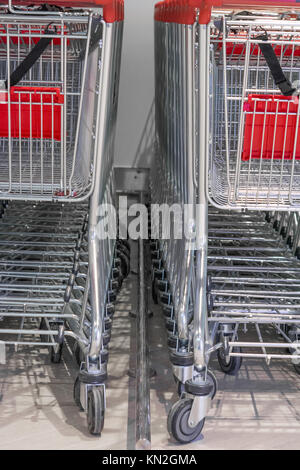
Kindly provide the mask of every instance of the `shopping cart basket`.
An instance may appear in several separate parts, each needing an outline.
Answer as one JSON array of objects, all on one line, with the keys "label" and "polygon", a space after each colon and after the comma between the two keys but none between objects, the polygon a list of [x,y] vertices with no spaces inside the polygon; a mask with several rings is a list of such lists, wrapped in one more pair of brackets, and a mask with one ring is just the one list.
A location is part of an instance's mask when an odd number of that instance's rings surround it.
[{"label": "shopping cart basket", "polygon": [[[82,9],[82,14],[77,15],[70,9],[63,11],[41,11],[38,6],[26,15],[23,7],[14,10],[15,21],[2,9],[0,23],[0,77],[2,84],[0,99],[1,122],[0,127],[0,143],[2,151],[0,179],[0,197],[30,199],[38,196],[44,200],[68,200],[72,198],[82,200],[92,193],[95,181],[96,147],[101,94],[101,70],[98,65],[104,48],[97,47],[102,39],[105,25],[114,25],[104,20],[112,21],[119,16],[120,2],[104,2],[106,5],[102,21],[94,14]],[[70,5],[85,6],[85,2],[66,2]],[[117,14],[112,16],[112,4]],[[65,2],[55,2],[61,5]]]},{"label": "shopping cart basket", "polygon": [[[157,151],[151,179],[152,201],[158,204],[176,204],[187,211],[188,228],[196,227],[196,233],[189,229],[181,239],[171,229],[170,236],[162,239],[155,223],[152,245],[153,279],[153,298],[161,304],[166,320],[171,361],[180,399],[171,409],[168,418],[168,428],[171,435],[180,442],[190,442],[200,434],[212,399],[216,392],[217,384],[213,373],[208,368],[210,356],[216,350],[221,369],[226,373],[236,374],[241,365],[242,357],[262,357],[269,362],[274,358],[290,359],[299,371],[299,295],[298,291],[299,255],[299,223],[291,214],[299,209],[299,100],[298,93],[300,38],[300,24],[297,13],[290,12],[291,2],[223,2],[188,0],[167,0],[157,4],[155,10],[156,108]],[[240,329],[253,328],[259,341],[238,341]],[[273,325],[280,339],[265,341],[263,325]]]},{"label": "shopping cart basket", "polygon": [[[214,24],[210,31],[210,40],[207,44],[210,49],[211,79],[214,91],[211,100],[211,107],[215,113],[215,121],[211,123],[210,129],[212,140],[209,151],[208,176],[209,198],[212,204],[222,207],[274,208],[280,210],[297,210],[299,203],[299,102],[298,96],[299,78],[299,29],[295,17],[253,13],[213,17]],[[291,30],[291,24],[296,26]]]},{"label": "shopping cart basket", "polygon": [[99,435],[103,429],[105,406],[105,381],[107,373],[108,347],[115,302],[122,280],[128,271],[128,248],[114,240],[102,239],[99,234],[99,204],[114,204],[113,159],[113,146],[117,108],[123,21],[123,0],[65,1],[59,0],[42,5],[36,0],[0,6],[0,71],[1,79],[0,102],[0,197],[2,201],[0,209],[0,337],[2,345],[46,346],[50,348],[52,362],[60,362],[64,340],[69,337],[81,368],[74,386],[74,398],[79,407],[87,412],[89,432]]}]

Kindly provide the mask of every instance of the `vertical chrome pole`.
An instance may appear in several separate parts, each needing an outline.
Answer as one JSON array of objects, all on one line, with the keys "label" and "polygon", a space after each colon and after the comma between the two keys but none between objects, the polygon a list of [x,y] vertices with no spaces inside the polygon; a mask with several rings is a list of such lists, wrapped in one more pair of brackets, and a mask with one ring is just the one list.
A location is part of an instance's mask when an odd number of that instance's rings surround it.
[{"label": "vertical chrome pole", "polygon": [[102,181],[107,148],[106,127],[109,99],[109,92],[111,84],[111,68],[112,64],[110,59],[115,30],[115,24],[103,24],[103,47],[101,63],[102,67],[100,79],[99,102],[97,121],[98,134],[97,139],[97,153],[95,163],[95,185],[90,204],[89,231],[89,260],[90,282],[90,294],[92,310],[92,317],[91,340],[89,354],[89,358],[93,363],[99,356],[102,345],[103,323],[104,311],[102,286],[104,285],[103,278],[104,273],[101,269],[101,261],[103,257],[102,246],[101,241],[97,235],[97,225],[99,221],[99,204],[101,204],[103,191]]},{"label": "vertical chrome pole", "polygon": [[[144,241],[141,237],[139,240],[139,281],[138,304],[138,310],[136,320],[137,353],[136,374],[136,450],[147,450],[151,449],[151,432],[150,409],[150,391],[149,376],[150,372],[149,367],[148,340],[147,327],[148,313],[146,297],[145,268],[145,250]],[[143,193],[141,193],[140,203],[143,204],[144,200]]]},{"label": "vertical chrome pole", "polygon": [[207,29],[207,25],[199,25],[199,107],[200,111],[199,116],[199,166],[198,189],[198,201],[197,210],[198,214],[197,221],[197,247],[196,270],[196,296],[194,316],[194,365],[196,370],[205,372],[207,364],[205,353],[206,342],[205,333],[208,329],[207,320],[207,302],[206,295],[207,273],[208,232],[208,203],[206,195],[206,155],[207,147],[206,142],[207,134],[207,95],[208,91],[207,80],[207,44],[208,38]]},{"label": "vertical chrome pole", "polygon": [[183,210],[188,211],[186,219],[188,226],[189,233],[185,235],[184,246],[184,259],[182,269],[184,273],[181,278],[181,287],[180,285],[181,300],[178,317],[178,333],[179,341],[187,344],[189,335],[188,326],[188,313],[191,288],[192,270],[193,266],[192,259],[194,251],[191,245],[195,225],[194,202],[194,183],[193,179],[194,163],[194,85],[195,82],[194,77],[194,51],[195,25],[187,25],[184,30],[185,38],[185,76],[184,109],[186,117],[185,128],[185,137],[186,147],[185,151],[186,179],[186,194],[183,200],[187,205]]}]

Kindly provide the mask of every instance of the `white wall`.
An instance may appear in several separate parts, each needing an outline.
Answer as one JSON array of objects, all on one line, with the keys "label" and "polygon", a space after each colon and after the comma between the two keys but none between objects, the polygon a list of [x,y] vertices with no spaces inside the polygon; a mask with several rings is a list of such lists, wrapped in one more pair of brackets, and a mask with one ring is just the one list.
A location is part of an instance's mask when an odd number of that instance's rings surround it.
[{"label": "white wall", "polygon": [[154,6],[157,0],[125,0],[125,16],[122,59],[120,86],[119,108],[117,126],[115,153],[115,166],[132,166],[136,152],[154,95]]}]

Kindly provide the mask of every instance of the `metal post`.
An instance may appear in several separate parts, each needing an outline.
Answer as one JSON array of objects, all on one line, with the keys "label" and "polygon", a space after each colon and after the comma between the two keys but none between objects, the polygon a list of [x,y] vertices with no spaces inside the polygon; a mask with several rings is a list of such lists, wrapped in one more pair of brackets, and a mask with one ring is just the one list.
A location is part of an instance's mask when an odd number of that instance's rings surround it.
[{"label": "metal post", "polygon": [[[104,284],[103,277],[105,275],[103,265],[103,256],[104,254],[103,245],[97,235],[97,225],[99,222],[99,206],[103,199],[103,174],[105,163],[103,160],[108,157],[105,153],[106,137],[105,139],[106,126],[99,126],[98,144],[98,152],[96,162],[95,175],[96,173],[95,185],[90,204],[89,231],[89,269],[90,281],[91,303],[93,314],[92,318],[91,339],[89,354],[89,358],[93,363],[99,356],[102,344],[104,309],[103,293],[101,288]],[[107,24],[103,24],[103,40],[104,48],[102,58],[102,67],[100,79],[99,110],[97,123],[106,121],[109,103],[109,94],[111,83],[111,62],[110,58],[113,45],[115,30],[115,25]]]},{"label": "metal post", "polygon": [[206,147],[207,91],[206,61],[207,51],[207,29],[206,25],[199,25],[199,98],[201,113],[201,118],[199,124],[199,165],[198,198],[197,254],[196,259],[197,266],[196,273],[197,296],[196,297],[194,317],[194,362],[195,368],[199,371],[205,370],[207,366],[207,360],[205,352],[207,325],[207,311],[206,294],[207,272],[208,234],[208,203],[205,190],[206,184]]},{"label": "metal post", "polygon": [[[139,277],[138,310],[136,320],[137,355],[136,374],[136,450],[148,450],[151,448],[150,413],[150,398],[149,369],[148,340],[147,329],[148,311],[146,297],[145,266],[144,257],[145,259],[144,245],[144,241],[141,237],[139,240],[139,268],[138,266]],[[143,193],[141,193],[140,203],[143,204]]]}]

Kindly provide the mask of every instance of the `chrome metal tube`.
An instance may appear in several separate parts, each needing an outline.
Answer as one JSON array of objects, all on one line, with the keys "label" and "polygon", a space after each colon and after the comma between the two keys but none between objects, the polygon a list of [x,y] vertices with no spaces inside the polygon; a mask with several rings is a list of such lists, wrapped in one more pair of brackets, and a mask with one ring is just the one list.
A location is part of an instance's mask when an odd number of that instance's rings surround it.
[{"label": "chrome metal tube", "polygon": [[93,313],[92,317],[91,340],[89,355],[91,362],[95,361],[99,356],[102,345],[102,340],[104,309],[104,302],[102,288],[104,281],[104,273],[101,265],[102,256],[101,241],[97,233],[97,226],[100,220],[99,213],[99,206],[102,201],[103,188],[102,184],[103,176],[103,164],[106,157],[105,153],[107,144],[106,139],[106,125],[99,125],[100,122],[105,122],[107,117],[112,61],[110,59],[113,42],[115,24],[105,24],[103,27],[103,36],[102,67],[100,79],[99,108],[99,113],[97,119],[98,134],[97,137],[97,153],[95,175],[95,185],[90,204],[89,231],[89,264],[91,303]]},{"label": "chrome metal tube", "polygon": [[206,369],[207,363],[205,353],[206,340],[205,336],[208,329],[207,323],[207,302],[206,295],[207,273],[208,230],[208,206],[205,189],[206,185],[206,167],[205,163],[206,159],[206,130],[207,80],[207,27],[204,25],[199,25],[199,108],[201,109],[199,127],[199,170],[198,197],[197,240],[196,271],[196,296],[194,316],[194,366],[200,371]]},{"label": "chrome metal tube", "polygon": [[[150,410],[150,395],[149,372],[149,353],[148,346],[147,321],[148,317],[146,295],[145,270],[145,262],[144,241],[140,237],[139,242],[139,269],[138,310],[136,318],[137,357],[136,368],[136,450],[147,450],[151,448],[151,433]],[[141,196],[141,204],[143,201],[143,196]]]}]

